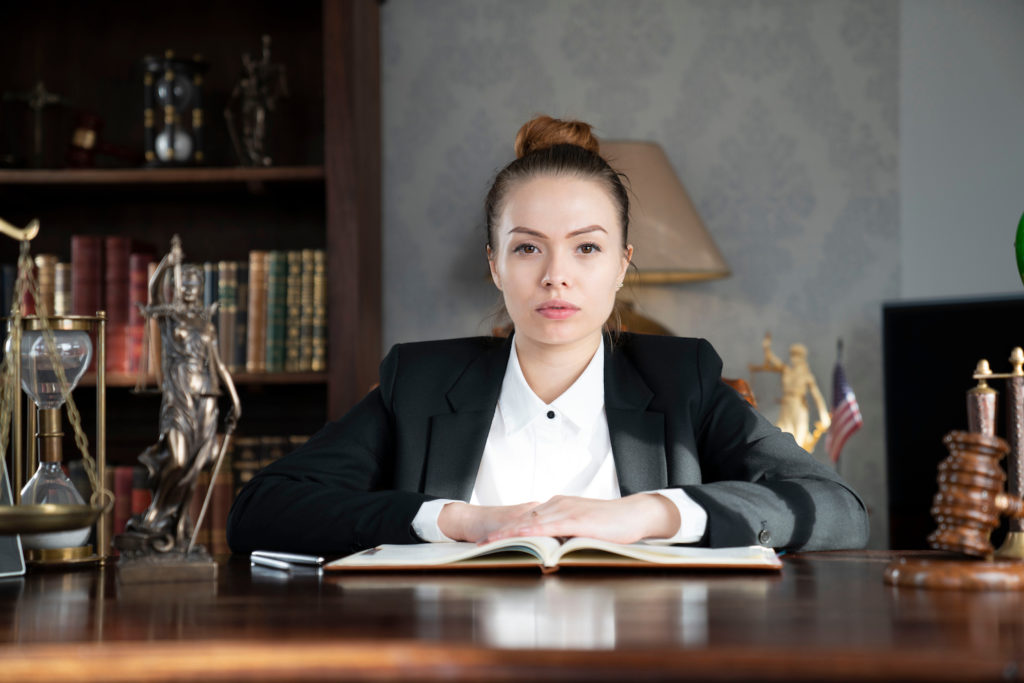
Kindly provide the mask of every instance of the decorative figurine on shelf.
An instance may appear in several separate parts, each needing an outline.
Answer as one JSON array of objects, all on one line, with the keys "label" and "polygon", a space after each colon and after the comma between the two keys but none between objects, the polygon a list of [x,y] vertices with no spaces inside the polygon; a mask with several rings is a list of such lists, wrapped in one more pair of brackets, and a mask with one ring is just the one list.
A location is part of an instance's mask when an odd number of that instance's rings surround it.
[{"label": "decorative figurine on shelf", "polygon": [[[166,554],[163,569],[176,561],[179,565],[198,566],[210,560],[202,548],[194,550],[194,539],[208,507],[212,485],[220,468],[231,437],[242,411],[234,383],[219,354],[216,331],[211,321],[216,306],[203,307],[203,273],[198,267],[182,263],[184,257],[179,237],[174,235],[170,251],[159,263],[149,283],[149,303],[142,309],[147,319],[156,320],[161,342],[162,391],[159,440],[138,456],[149,472],[154,497],[146,511],[131,518],[115,543],[130,559],[142,559],[150,564],[139,573],[146,574],[161,563],[152,556]],[[212,463],[211,487],[206,491],[203,505],[194,525],[189,522],[188,511],[200,472]],[[230,397],[231,407],[224,424],[224,433],[218,448],[218,401],[223,387]],[[167,572],[169,578],[179,578],[181,566]],[[194,573],[196,578],[207,578],[200,569]]]},{"label": "decorative figurine on shelf", "polygon": [[202,93],[203,75],[208,69],[208,64],[198,55],[191,59],[176,59],[173,51],[167,50],[163,58],[148,56],[144,58],[144,153],[147,166],[179,166],[197,164],[204,162],[204,118],[202,106]]},{"label": "decorative figurine on shelf", "polygon": [[66,106],[71,103],[67,98],[48,91],[43,81],[38,81],[30,92],[16,93],[5,92],[3,96],[4,101],[18,101],[26,103],[33,113],[33,142],[31,164],[32,168],[40,168],[44,167],[43,150],[43,111],[47,106],[60,105]]},{"label": "decorative figurine on shelf", "polygon": [[[795,343],[790,346],[790,365],[785,363],[771,351],[772,339],[770,333],[766,333],[762,344],[764,352],[764,363],[760,365],[750,365],[751,373],[761,371],[779,372],[781,376],[782,393],[780,411],[776,424],[780,429],[793,435],[797,443],[808,452],[812,452],[816,444],[829,428],[831,420],[827,406],[807,361],[807,348],[803,344]],[[815,403],[817,418],[812,432],[810,426],[810,416],[806,398],[806,392],[810,392]]]},{"label": "decorative figurine on shelf", "polygon": [[[284,65],[270,63],[270,36],[265,34],[262,38],[262,55],[259,61],[253,60],[248,52],[242,55],[243,71],[241,78],[232,90],[229,102],[224,113],[230,135],[240,164],[251,166],[270,166],[274,162],[266,152],[266,139],[268,124],[268,113],[274,110],[278,99],[289,95]],[[240,137],[236,127],[234,108],[238,107],[242,130]]]}]

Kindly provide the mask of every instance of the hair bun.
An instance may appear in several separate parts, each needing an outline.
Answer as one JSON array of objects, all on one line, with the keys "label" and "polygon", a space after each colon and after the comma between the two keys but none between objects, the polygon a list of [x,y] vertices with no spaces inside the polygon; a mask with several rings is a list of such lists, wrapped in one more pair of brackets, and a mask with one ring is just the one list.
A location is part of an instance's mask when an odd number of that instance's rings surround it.
[{"label": "hair bun", "polygon": [[565,121],[545,115],[540,115],[525,123],[518,131],[515,142],[515,152],[518,159],[530,153],[549,148],[559,144],[572,144],[583,148],[595,154],[600,154],[599,140],[592,133],[590,124],[576,120]]}]

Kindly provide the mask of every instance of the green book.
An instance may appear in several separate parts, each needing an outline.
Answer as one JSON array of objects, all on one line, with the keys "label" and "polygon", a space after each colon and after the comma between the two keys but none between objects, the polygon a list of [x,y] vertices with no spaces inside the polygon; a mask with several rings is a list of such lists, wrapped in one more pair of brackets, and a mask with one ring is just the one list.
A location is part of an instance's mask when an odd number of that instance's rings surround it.
[{"label": "green book", "polygon": [[265,371],[270,372],[283,372],[285,368],[285,344],[287,305],[287,260],[285,251],[274,250],[269,252],[267,262],[267,293],[266,348]]}]

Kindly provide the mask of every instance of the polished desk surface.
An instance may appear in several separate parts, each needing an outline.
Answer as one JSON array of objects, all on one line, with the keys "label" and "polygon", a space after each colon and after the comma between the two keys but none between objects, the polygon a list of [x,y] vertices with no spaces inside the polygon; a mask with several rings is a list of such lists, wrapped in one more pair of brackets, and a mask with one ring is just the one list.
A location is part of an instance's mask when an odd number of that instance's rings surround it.
[{"label": "polished desk surface", "polygon": [[41,573],[0,581],[0,681],[248,680],[556,680],[785,679],[929,680],[1012,679],[1024,677],[1024,595],[1017,593],[974,593],[895,588],[883,584],[882,572],[894,554],[874,551],[785,555],[782,573],[698,573],[657,570],[622,572],[565,569],[546,577],[537,572],[364,573],[295,576],[249,565],[244,558],[225,559],[216,584],[119,585],[113,567],[65,573]]}]

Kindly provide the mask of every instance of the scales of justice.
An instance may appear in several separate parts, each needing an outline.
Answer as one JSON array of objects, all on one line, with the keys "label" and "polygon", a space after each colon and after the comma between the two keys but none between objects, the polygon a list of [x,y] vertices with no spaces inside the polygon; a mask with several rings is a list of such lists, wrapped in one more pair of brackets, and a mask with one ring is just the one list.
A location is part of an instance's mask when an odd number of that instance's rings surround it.
[{"label": "scales of justice", "polygon": [[[980,359],[972,376],[978,384],[967,392],[968,431],[950,431],[943,440],[949,454],[938,466],[938,489],[930,510],[938,528],[927,539],[933,549],[958,553],[974,559],[901,559],[886,567],[884,580],[892,585],[925,588],[972,590],[1024,590],[1024,426],[1024,350],[1017,346],[1010,354],[1011,372],[993,373],[987,360]],[[1006,392],[1006,440],[995,435],[998,391],[987,384],[993,379],[1004,379]],[[1001,517],[1009,517],[1009,529],[1005,540],[997,551],[991,543],[990,534],[999,525]],[[1007,460],[1008,477],[998,463],[1005,456]]]},{"label": "scales of justice", "polygon": [[[113,496],[103,485],[105,470],[105,316],[49,316],[33,272],[28,243],[39,233],[38,220],[22,230],[0,220],[0,232],[21,242],[6,352],[0,370],[3,380],[0,407],[0,452],[5,454],[10,440],[14,488],[12,505],[0,505],[0,535],[20,534],[27,561],[36,564],[104,563],[110,555],[104,520],[111,512]],[[140,306],[147,319],[145,344],[149,344],[149,321],[155,322],[161,337],[161,402],[159,439],[138,458],[147,468],[154,499],[146,511],[133,517],[114,543],[122,553],[117,571],[122,582],[210,580],[216,577],[216,564],[195,539],[210,502],[213,484],[241,411],[236,389],[219,355],[212,318],[216,308],[202,306],[202,272],[184,263],[180,239],[175,235],[169,252],[161,261],[150,282],[148,303]],[[94,357],[90,333],[96,337],[96,459],[92,458],[72,392]],[[62,405],[66,408],[92,492],[87,503],[62,471]],[[212,465],[211,487],[205,492],[201,510],[193,524],[187,515],[200,471]],[[34,440],[22,438],[22,398],[16,391],[17,379],[36,405],[26,413],[26,429],[38,437],[38,456]],[[222,440],[216,437],[220,425],[217,402],[223,387],[233,403],[225,421]],[[24,316],[21,308],[26,294],[35,299],[38,316]],[[24,473],[39,460],[36,474],[23,486]],[[5,459],[0,459],[0,474],[6,475]],[[94,529],[96,549],[87,543]]]}]

